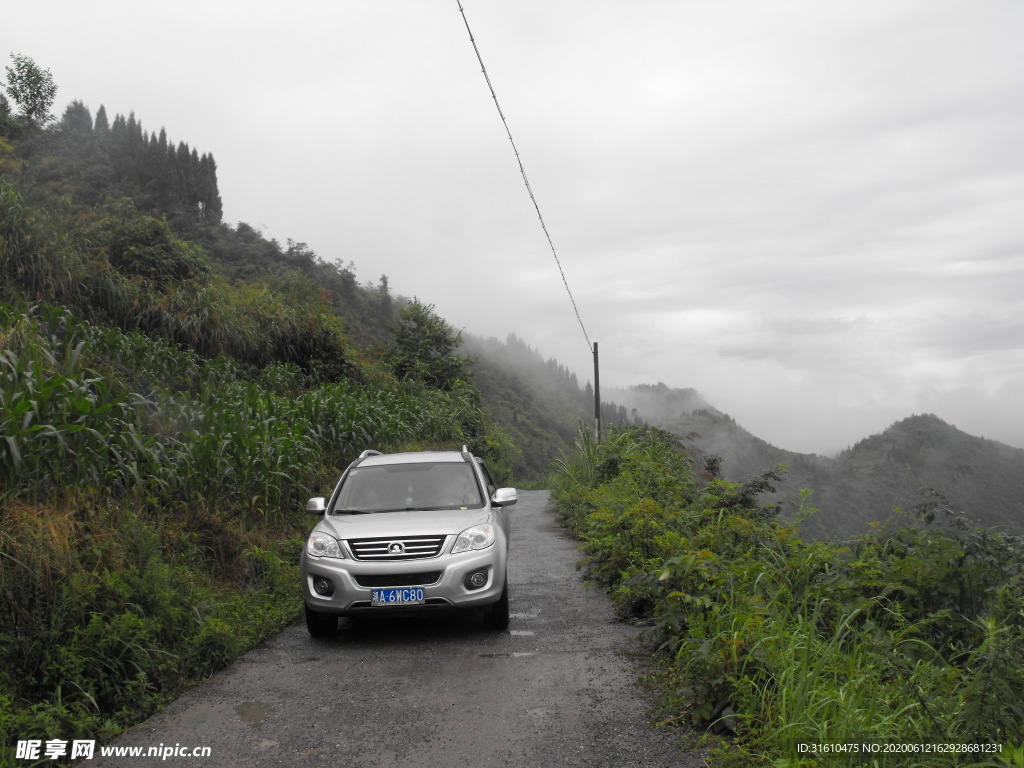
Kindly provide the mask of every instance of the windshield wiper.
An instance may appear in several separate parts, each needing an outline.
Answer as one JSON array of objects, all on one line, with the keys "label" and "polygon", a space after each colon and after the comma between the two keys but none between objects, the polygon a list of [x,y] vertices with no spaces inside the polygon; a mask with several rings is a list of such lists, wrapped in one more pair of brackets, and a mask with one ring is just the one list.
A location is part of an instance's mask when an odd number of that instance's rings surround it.
[{"label": "windshield wiper", "polygon": [[334,509],[334,514],[369,514],[372,512],[356,508],[340,508],[335,510]]}]

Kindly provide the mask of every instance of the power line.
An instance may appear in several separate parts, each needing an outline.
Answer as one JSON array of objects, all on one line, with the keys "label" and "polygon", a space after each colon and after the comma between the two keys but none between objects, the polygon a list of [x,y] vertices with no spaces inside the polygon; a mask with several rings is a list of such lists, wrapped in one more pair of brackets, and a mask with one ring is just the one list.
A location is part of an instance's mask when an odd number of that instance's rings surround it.
[{"label": "power line", "polygon": [[515,143],[483,61],[460,0],[456,0],[461,14],[486,82],[513,149],[524,182],[536,211],[543,231],[548,242],[572,305],[577,319],[585,337],[589,349],[593,354],[594,346],[590,340],[571,291],[551,237],[546,226],[537,201],[530,184],[518,149]]}]

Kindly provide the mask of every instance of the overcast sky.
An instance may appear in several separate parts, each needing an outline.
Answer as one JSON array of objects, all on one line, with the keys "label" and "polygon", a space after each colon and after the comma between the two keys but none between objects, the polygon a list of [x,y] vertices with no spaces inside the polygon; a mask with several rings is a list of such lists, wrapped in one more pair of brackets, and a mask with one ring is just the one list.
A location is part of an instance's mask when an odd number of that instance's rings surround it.
[{"label": "overcast sky", "polygon": [[[591,341],[600,342],[602,384],[656,383],[695,388],[754,434],[790,450],[831,454],[914,413],[934,413],[965,431],[1024,447],[1024,7],[1020,0],[805,0],[794,2],[751,0],[461,0]],[[216,158],[226,221],[251,223],[271,238],[304,242],[324,259],[352,262],[361,283],[388,275],[393,291],[429,303],[458,330],[504,339],[510,331],[587,379],[593,375],[589,350],[454,0],[310,1],[0,0],[0,54],[23,53],[50,70],[58,85],[57,116],[72,99],[126,115]]]}]

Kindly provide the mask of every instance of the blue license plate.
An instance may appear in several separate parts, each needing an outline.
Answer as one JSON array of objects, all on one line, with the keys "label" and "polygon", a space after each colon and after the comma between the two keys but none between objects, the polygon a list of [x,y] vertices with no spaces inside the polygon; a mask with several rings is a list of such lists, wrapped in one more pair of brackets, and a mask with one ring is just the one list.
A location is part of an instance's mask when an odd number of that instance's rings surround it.
[{"label": "blue license plate", "polygon": [[414,605],[423,604],[425,601],[423,588],[416,587],[414,588],[404,588],[376,589],[372,590],[372,606],[387,606]]}]

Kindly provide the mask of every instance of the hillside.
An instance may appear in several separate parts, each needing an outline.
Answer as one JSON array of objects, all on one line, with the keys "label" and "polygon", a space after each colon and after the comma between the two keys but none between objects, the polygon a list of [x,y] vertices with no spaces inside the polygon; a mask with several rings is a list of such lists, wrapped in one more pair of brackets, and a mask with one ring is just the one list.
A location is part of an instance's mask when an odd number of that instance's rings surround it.
[{"label": "hillside", "polygon": [[301,615],[297,560],[311,524],[304,501],[329,489],[342,469],[365,448],[393,451],[466,446],[486,459],[500,483],[539,482],[548,461],[569,440],[583,391],[569,378],[559,398],[542,397],[525,377],[465,357],[462,337],[428,305],[391,294],[387,277],[360,285],[346,253],[323,258],[299,241],[283,246],[245,223],[224,223],[214,157],[143,129],[141,121],[72,103],[58,121],[40,113],[15,115],[0,94],[0,625],[0,765],[11,764],[16,739],[85,738],[104,742]]},{"label": "hillside", "polygon": [[[720,455],[723,476],[741,481],[780,464],[787,467],[783,480],[775,484],[776,492],[766,495],[766,501],[781,504],[783,517],[792,516],[801,505],[801,488],[813,491],[807,506],[820,510],[802,523],[801,532],[812,538],[831,538],[862,533],[873,524],[898,519],[905,522],[913,517],[911,510],[944,499],[953,510],[964,513],[975,524],[1017,534],[1024,533],[1024,450],[968,434],[931,415],[914,415],[894,424],[880,434],[869,436],[835,457],[796,453],[771,445],[738,425],[735,420],[710,406],[694,390],[673,390],[662,385],[618,391],[616,396],[631,407],[637,407],[642,417],[682,437],[697,457]],[[947,517],[939,512],[935,522],[942,523]]]},{"label": "hillside", "polygon": [[[512,333],[504,342],[467,335],[462,350],[471,357],[474,382],[480,391],[488,414],[514,441],[521,451],[517,461],[524,477],[535,481],[547,476],[553,460],[577,437],[581,424],[592,427],[594,420],[594,391],[589,381],[580,386],[576,375],[551,358],[546,358]],[[639,423],[636,416],[627,412],[626,407],[602,397],[602,418],[605,425]]]},{"label": "hillside", "polygon": [[[866,438],[842,453],[828,466],[809,465],[808,487],[821,487],[815,504],[836,511],[821,522],[833,523],[835,516],[843,515],[838,527],[845,530],[874,519],[871,515],[885,509],[909,508],[936,500],[935,494],[920,492],[932,488],[948,500],[948,505],[979,525],[1017,534],[1024,533],[1024,451],[999,442],[970,435],[944,422],[934,415],[915,415],[896,423],[880,434]],[[854,506],[848,501],[854,488],[862,503]]]},{"label": "hillside", "polygon": [[[593,418],[593,388],[513,336],[504,342],[463,337],[424,303],[391,294],[387,276],[360,285],[350,253],[321,256],[301,242],[278,243],[246,223],[225,223],[214,156],[144,129],[140,120],[71,103],[61,118],[14,113],[0,98],[0,547],[0,743],[55,737],[107,740],[299,616],[297,559],[310,526],[302,505],[334,482],[341,468],[367,447],[390,451],[465,444],[487,459],[502,484],[539,483],[559,454]],[[777,497],[790,505],[800,487],[813,487],[822,512],[806,524],[814,534],[850,531],[884,516],[923,482],[936,487],[987,525],[1011,525],[1020,519],[1021,452],[964,435],[933,418],[916,417],[832,460],[788,453],[750,435],[695,392],[658,386],[606,392],[602,412],[605,425],[655,419],[684,437],[696,455],[720,453],[726,476],[741,479],[783,462],[793,468]]]}]

